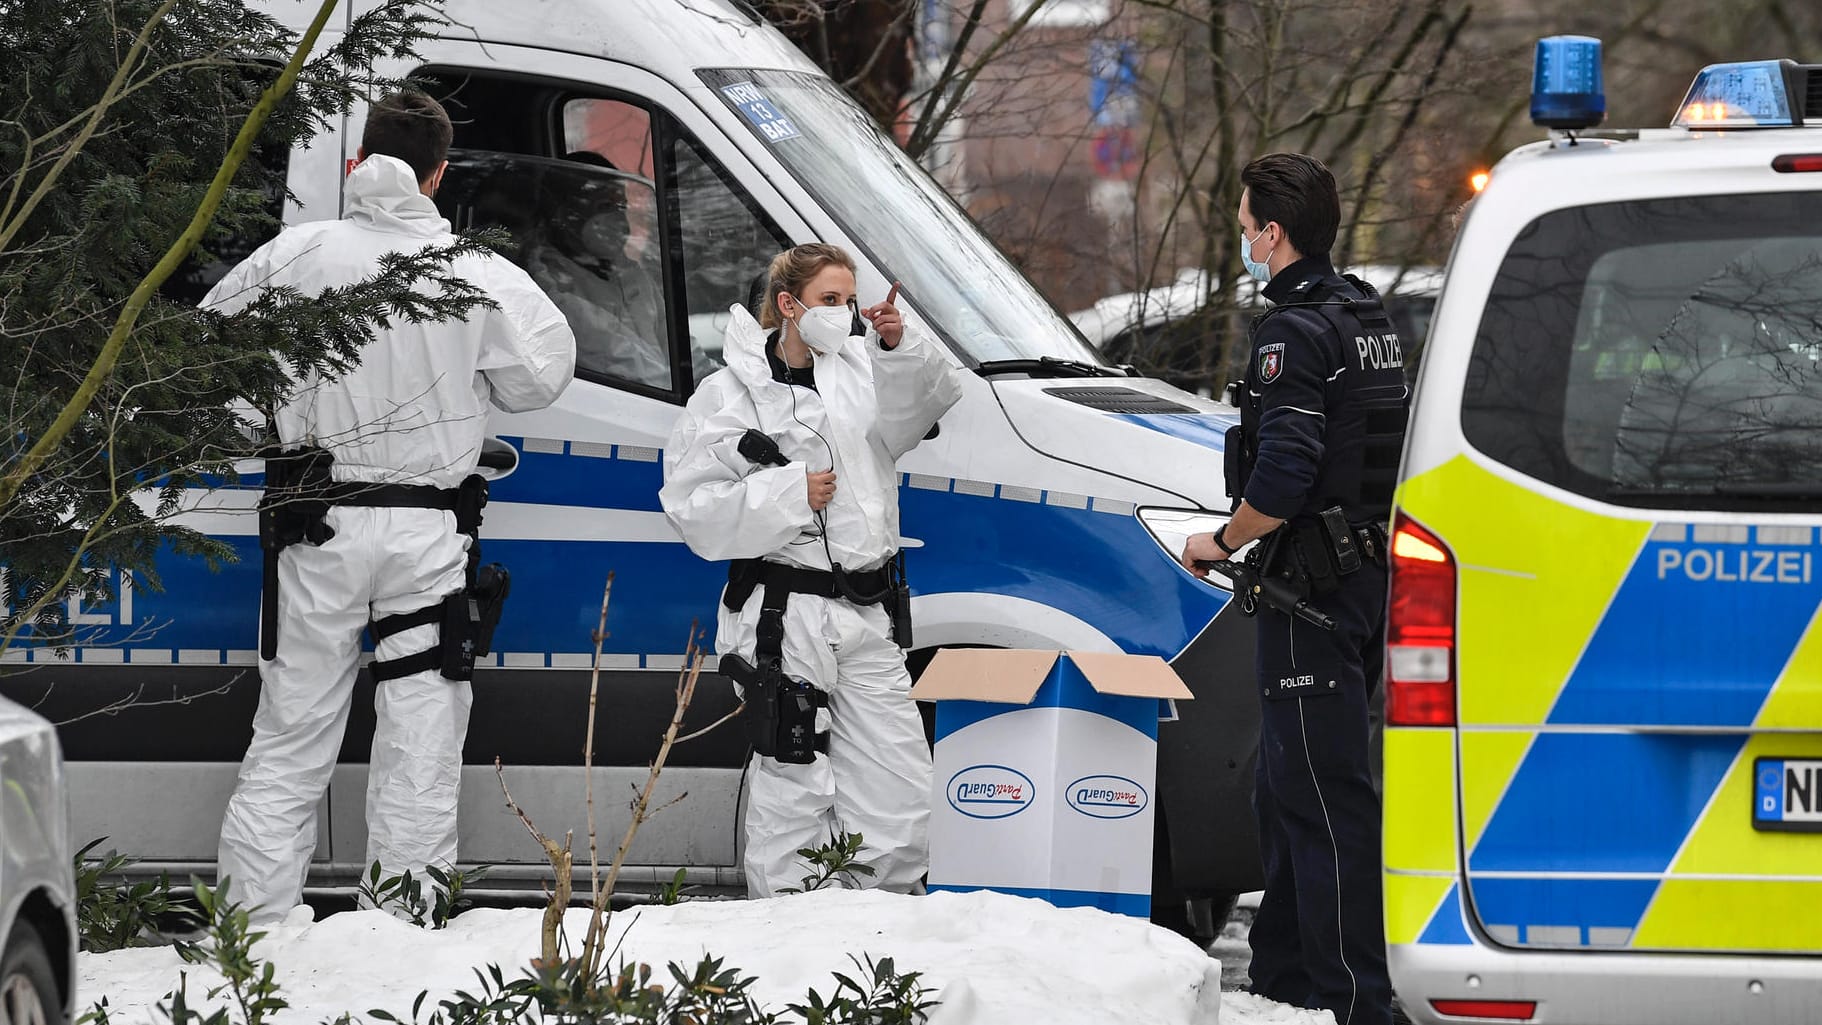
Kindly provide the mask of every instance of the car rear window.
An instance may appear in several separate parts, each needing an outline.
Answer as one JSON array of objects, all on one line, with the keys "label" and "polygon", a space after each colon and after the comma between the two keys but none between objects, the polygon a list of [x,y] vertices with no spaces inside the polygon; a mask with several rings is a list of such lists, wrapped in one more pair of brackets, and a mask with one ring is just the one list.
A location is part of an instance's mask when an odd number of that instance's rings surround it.
[{"label": "car rear window", "polygon": [[1822,192],[1693,197],[1596,205],[1551,212],[1528,225],[1503,259],[1476,337],[1462,404],[1464,433],[1473,447],[1516,470],[1570,491],[1617,504],[1650,507],[1814,511],[1822,485]]}]

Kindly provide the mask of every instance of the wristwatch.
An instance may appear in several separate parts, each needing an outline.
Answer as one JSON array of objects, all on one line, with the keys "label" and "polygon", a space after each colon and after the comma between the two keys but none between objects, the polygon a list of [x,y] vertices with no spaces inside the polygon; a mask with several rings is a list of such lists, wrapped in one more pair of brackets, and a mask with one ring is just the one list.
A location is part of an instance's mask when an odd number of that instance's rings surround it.
[{"label": "wristwatch", "polygon": [[1229,546],[1225,539],[1225,523],[1214,532],[1212,539],[1216,546],[1226,555],[1230,557],[1236,553],[1237,548]]}]

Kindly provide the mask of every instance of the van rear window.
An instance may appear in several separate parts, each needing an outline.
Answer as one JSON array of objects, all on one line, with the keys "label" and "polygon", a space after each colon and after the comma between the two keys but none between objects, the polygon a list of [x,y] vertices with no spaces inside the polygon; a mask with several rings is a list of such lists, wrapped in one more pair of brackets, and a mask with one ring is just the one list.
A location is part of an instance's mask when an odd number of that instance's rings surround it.
[{"label": "van rear window", "polygon": [[1551,212],[1526,227],[1505,257],[1484,311],[1465,384],[1462,415],[1465,435],[1473,447],[1516,470],[1567,490],[1615,504],[1649,507],[1814,511],[1822,489],[1822,192],[1696,197],[1597,205]]}]

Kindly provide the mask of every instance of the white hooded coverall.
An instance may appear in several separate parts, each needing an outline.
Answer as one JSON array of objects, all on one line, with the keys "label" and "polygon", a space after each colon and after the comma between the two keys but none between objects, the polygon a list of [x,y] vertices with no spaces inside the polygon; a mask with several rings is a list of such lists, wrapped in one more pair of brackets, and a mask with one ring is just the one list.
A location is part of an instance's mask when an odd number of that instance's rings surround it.
[{"label": "white hooded coverall", "polygon": [[[263,922],[280,918],[298,903],[316,840],[316,812],[343,742],[364,630],[369,621],[425,608],[464,588],[468,538],[455,530],[454,513],[434,509],[334,506],[326,514],[335,536],[321,546],[291,545],[279,556],[278,655],[260,665],[262,687],[251,742],[226,812],[219,849],[219,877],[232,879],[230,894]],[[454,487],[477,468],[489,403],[509,411],[539,409],[555,400],[573,375],[576,343],[562,315],[522,270],[492,253],[457,259],[451,269],[499,305],[474,309],[466,320],[416,324],[396,318],[362,350],[359,366],[337,379],[300,378],[274,420],[285,446],[313,443],[332,452],[334,480]],[[462,751],[471,702],[471,687],[430,670],[379,684],[367,799],[368,863],[379,861],[387,874],[454,864]],[[234,268],[203,301],[206,306],[234,313],[267,287],[288,285],[307,295],[374,276],[384,255],[454,242],[449,226],[402,159],[372,154],[345,179],[346,218],[290,227]],[[433,623],[404,630],[378,642],[378,659],[397,658],[437,646],[440,628]]]},{"label": "white hooded coverall", "polygon": [[[754,558],[827,572],[830,555],[849,572],[877,569],[899,548],[896,460],[915,446],[961,395],[960,372],[933,340],[908,324],[896,350],[883,350],[875,333],[849,337],[838,351],[814,359],[815,390],[776,382],[767,361],[767,335],[748,310],[735,305],[723,348],[727,365],[698,388],[666,447],[661,505],[692,551],[710,561]],[[860,861],[875,871],[861,882],[897,892],[915,891],[927,869],[927,839],[932,763],[901,651],[890,637],[889,616],[881,607],[792,593],[784,611],[783,671],[829,694],[829,752],[802,766],[755,755],[748,767],[745,872],[750,895],[769,896],[801,884],[809,870],[797,850],[826,844],[837,829],[864,837]],[[760,586],[738,613],[719,608],[716,650],[753,659],[764,586]],[[758,467],[736,451],[740,438],[751,427],[774,437],[790,464],[782,467]],[[827,551],[808,501],[807,474],[832,468],[837,476],[834,498],[826,508]]]}]

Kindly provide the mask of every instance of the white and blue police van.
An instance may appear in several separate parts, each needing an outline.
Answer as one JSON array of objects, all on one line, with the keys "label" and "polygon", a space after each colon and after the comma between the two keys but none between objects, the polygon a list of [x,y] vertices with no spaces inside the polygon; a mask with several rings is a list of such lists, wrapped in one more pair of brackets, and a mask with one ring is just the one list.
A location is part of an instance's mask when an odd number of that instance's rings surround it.
[{"label": "white and blue police van", "polygon": [[[726,568],[694,557],[660,513],[661,448],[693,387],[716,368],[725,313],[780,249],[817,239],[843,245],[858,258],[861,299],[875,303],[901,281],[900,306],[935,333],[967,373],[964,395],[933,436],[903,460],[900,496],[916,623],[913,670],[942,646],[987,646],[1139,653],[1167,657],[1198,695],[1161,727],[1159,880],[1177,894],[1246,891],[1259,883],[1249,798],[1256,731],[1250,633],[1222,590],[1194,579],[1174,561],[1185,536],[1225,521],[1220,448],[1234,410],[1113,368],[1018,272],[933,180],[780,34],[727,0],[575,0],[527,6],[451,0],[449,28],[382,72],[416,79],[447,106],[456,130],[439,203],[458,228],[501,224],[521,243],[518,257],[562,304],[580,338],[577,377],[551,408],[493,417],[483,468],[493,481],[481,539],[486,559],[509,566],[514,584],[490,654],[477,670],[459,831],[462,862],[491,865],[487,887],[534,889],[548,870],[522,826],[505,811],[492,767],[499,758],[514,796],[549,836],[585,827],[583,749],[604,577],[615,574],[601,653],[593,783],[601,836],[621,835],[627,784],[643,781],[667,720],[692,624],[712,624]],[[168,551],[158,562],[162,587],[122,580],[116,605],[69,609],[84,641],[73,650],[17,649],[2,689],[61,724],[77,838],[104,836],[147,872],[212,873],[221,814],[247,743],[256,699],[260,559],[251,489],[198,492],[183,521],[234,545],[240,560],[217,571]],[[733,724],[674,749],[656,800],[683,799],[640,829],[625,879],[634,885],[684,878],[702,889],[740,888],[737,808],[745,742]],[[364,866],[364,780],[373,714],[361,691],[323,808],[311,888],[347,887]],[[337,217],[365,109],[288,155],[285,223]],[[618,211],[622,235],[590,268],[551,242],[603,205]],[[732,711],[731,687],[702,686],[686,723],[693,730]],[[315,5],[268,0],[264,9],[299,26]],[[186,283],[199,297],[221,266]]]}]

